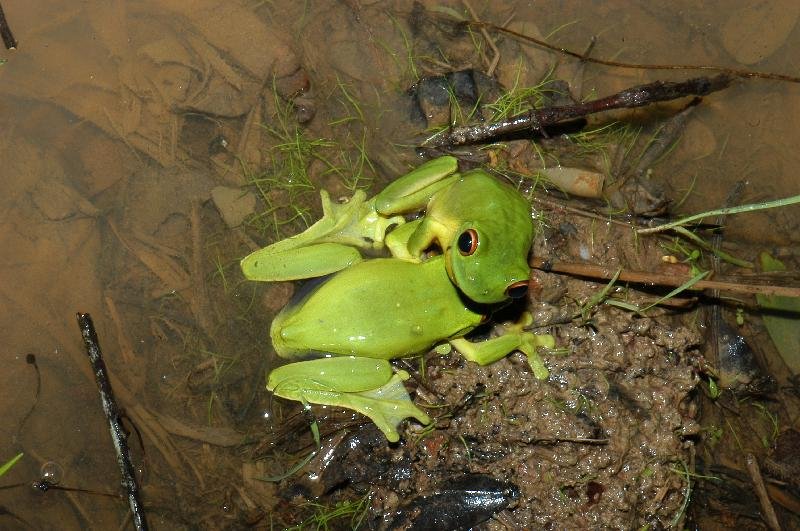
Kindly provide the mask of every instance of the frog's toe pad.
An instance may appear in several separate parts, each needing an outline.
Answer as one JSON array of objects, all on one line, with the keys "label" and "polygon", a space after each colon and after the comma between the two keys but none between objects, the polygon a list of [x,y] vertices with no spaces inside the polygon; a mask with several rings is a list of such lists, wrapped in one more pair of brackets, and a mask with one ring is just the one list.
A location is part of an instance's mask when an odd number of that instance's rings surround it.
[{"label": "frog's toe pad", "polygon": [[429,416],[413,404],[403,383],[409,374],[404,371],[399,371],[384,385],[376,389],[355,393],[347,393],[342,402],[342,406],[352,409],[369,417],[386,436],[391,443],[399,440],[397,426],[406,418],[412,417],[424,424],[428,424],[432,421]]}]

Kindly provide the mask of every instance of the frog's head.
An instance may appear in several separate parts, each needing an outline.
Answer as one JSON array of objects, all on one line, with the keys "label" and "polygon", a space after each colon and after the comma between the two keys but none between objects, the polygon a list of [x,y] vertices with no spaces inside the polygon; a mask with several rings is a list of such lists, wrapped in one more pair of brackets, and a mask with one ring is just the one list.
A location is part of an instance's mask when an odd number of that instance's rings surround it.
[{"label": "frog's head", "polygon": [[518,233],[509,232],[511,227],[493,223],[486,224],[475,221],[464,222],[455,234],[453,242],[445,250],[447,271],[451,279],[468,298],[478,303],[487,304],[497,303],[513,298],[522,298],[527,293],[530,270],[528,259],[532,237],[532,227],[528,217],[525,224],[517,225]]}]

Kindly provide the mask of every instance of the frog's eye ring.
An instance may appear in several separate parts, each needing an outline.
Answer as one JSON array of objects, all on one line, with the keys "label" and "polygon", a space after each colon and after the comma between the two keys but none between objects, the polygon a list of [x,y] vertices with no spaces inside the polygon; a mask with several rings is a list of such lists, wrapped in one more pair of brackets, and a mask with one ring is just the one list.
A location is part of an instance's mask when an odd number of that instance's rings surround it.
[{"label": "frog's eye ring", "polygon": [[506,290],[506,295],[510,298],[514,299],[518,299],[524,297],[527,293],[529,285],[527,281],[521,281],[511,284]]},{"label": "frog's eye ring", "polygon": [[457,240],[457,244],[460,254],[464,256],[470,256],[475,252],[478,246],[478,234],[476,230],[472,229],[468,229],[461,234]]}]

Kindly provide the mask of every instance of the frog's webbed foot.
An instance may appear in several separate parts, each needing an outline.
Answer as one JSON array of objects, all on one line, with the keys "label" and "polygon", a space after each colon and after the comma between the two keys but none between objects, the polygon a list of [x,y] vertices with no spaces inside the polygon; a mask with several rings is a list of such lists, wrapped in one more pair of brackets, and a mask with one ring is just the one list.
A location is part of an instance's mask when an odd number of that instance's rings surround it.
[{"label": "frog's webbed foot", "polygon": [[467,359],[482,365],[487,365],[499,360],[514,351],[519,350],[525,354],[536,378],[541,380],[548,379],[549,371],[537,351],[539,347],[551,348],[555,347],[555,338],[548,334],[534,334],[524,330],[533,321],[529,313],[525,312],[517,323],[506,326],[502,335],[483,341],[474,343],[462,338],[449,340],[453,347]]},{"label": "frog's webbed foot", "polygon": [[387,383],[377,389],[344,395],[346,399],[340,405],[354,410],[370,418],[385,435],[390,442],[395,442],[400,439],[396,428],[404,419],[412,417],[422,424],[430,424],[431,420],[429,416],[413,404],[403,384],[409,377],[407,372],[401,370],[394,374]]},{"label": "frog's webbed foot", "polygon": [[413,417],[423,424],[431,423],[430,417],[413,404],[402,382],[410,377],[404,370],[394,373],[388,361],[348,356],[305,361],[294,363],[277,368],[270,373],[267,388],[280,397],[317,404],[342,407],[354,410],[370,418],[391,442],[399,441],[398,426],[405,418]]},{"label": "frog's webbed foot", "polygon": [[262,281],[282,281],[316,277],[334,273],[363,259],[359,249],[381,247],[386,230],[391,225],[404,223],[403,217],[384,218],[375,212],[374,200],[366,200],[365,192],[358,190],[348,202],[340,204],[332,202],[328,193],[324,190],[320,192],[323,211],[323,217],[303,232],[253,252],[241,261],[241,267],[246,279]]},{"label": "frog's webbed foot", "polygon": [[285,281],[312,278],[334,273],[358,262],[363,259],[360,253],[356,248],[345,245],[333,243],[318,243],[278,252],[271,251],[268,247],[254,252],[243,259],[240,264],[245,277],[250,280],[263,281]]}]

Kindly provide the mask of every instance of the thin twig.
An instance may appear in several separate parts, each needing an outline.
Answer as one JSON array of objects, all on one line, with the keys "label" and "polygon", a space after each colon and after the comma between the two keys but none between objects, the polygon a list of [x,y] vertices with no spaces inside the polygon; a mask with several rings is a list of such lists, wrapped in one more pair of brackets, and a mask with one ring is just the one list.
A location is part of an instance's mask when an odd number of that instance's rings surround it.
[{"label": "thin twig", "polygon": [[128,445],[119,410],[114,396],[93,323],[89,314],[77,313],[77,319],[99,391],[103,410],[108,421],[113,444],[115,448],[118,463],[122,477],[122,485],[125,489],[136,529],[140,531],[144,531],[148,529],[144,512],[139,496],[139,488],[134,469],[130,457]]},{"label": "thin twig", "polygon": [[636,108],[660,102],[673,100],[689,96],[704,96],[728,87],[732,78],[724,73],[711,78],[701,77],[679,82],[670,82],[658,81],[633,87],[609,96],[582,103],[531,110],[497,122],[463,127],[452,128],[430,138],[424,143],[424,147],[446,147],[484,142],[503,136],[528,130],[541,130],[543,127],[605,111],[624,108]]},{"label": "thin twig", "polygon": [[192,259],[190,265],[190,274],[193,287],[189,304],[202,331],[210,337],[213,336],[214,328],[212,318],[208,311],[210,306],[207,292],[202,258],[203,242],[200,210],[201,206],[198,200],[192,203],[190,216],[192,243]]},{"label": "thin twig", "polygon": [[609,439],[603,438],[568,438],[561,437],[557,438],[536,438],[525,441],[513,441],[527,445],[545,445],[547,444],[554,445],[562,443],[568,443],[592,445],[606,445],[609,443]]},{"label": "thin twig", "polygon": [[592,219],[596,219],[603,222],[609,223],[628,228],[632,228],[634,227],[631,223],[613,218],[607,215],[604,215],[589,211],[561,203],[556,201],[539,197],[533,197],[532,201],[540,205],[551,209],[552,210],[571,213]]},{"label": "thin twig", "polygon": [[766,490],[762,476],[757,462],[755,457],[751,452],[746,455],[746,464],[748,472],[752,481],[760,503],[765,522],[772,531],[781,531],[781,527],[779,523],[775,512]]},{"label": "thin twig", "polygon": [[557,46],[553,45],[541,40],[509,29],[484,22],[474,21],[459,21],[470,26],[490,29],[537,45],[581,60],[581,61],[621,68],[630,69],[657,70],[702,70],[716,72],[741,78],[755,78],[784,81],[795,83],[800,83],[800,77],[755,71],[735,69],[708,65],[679,65],[645,64],[628,63],[594,58]]},{"label": "thin twig", "polygon": [[[579,263],[549,262],[540,258],[532,258],[529,263],[534,268],[550,272],[554,272],[607,280],[613,278],[619,269],[590,264]],[[692,290],[716,289],[727,292],[770,295],[778,295],[792,297],[800,297],[800,288],[754,284],[740,284],[728,282],[704,280],[699,280],[692,286]],[[670,275],[628,270],[622,269],[618,277],[620,281],[624,281],[644,284],[680,287],[692,278],[688,276]]]},{"label": "thin twig", "polygon": [[6,20],[1,3],[0,6],[0,35],[6,48],[6,49],[13,50],[17,48],[18,42],[14,37],[12,32]]},{"label": "thin twig", "polygon": [[[494,55],[487,67],[486,73],[491,78],[500,60],[500,52],[493,39],[489,34],[485,27],[480,27],[480,31],[488,45],[492,50]],[[463,4],[467,9],[475,22],[480,22],[480,19],[468,0],[462,0]]]}]

